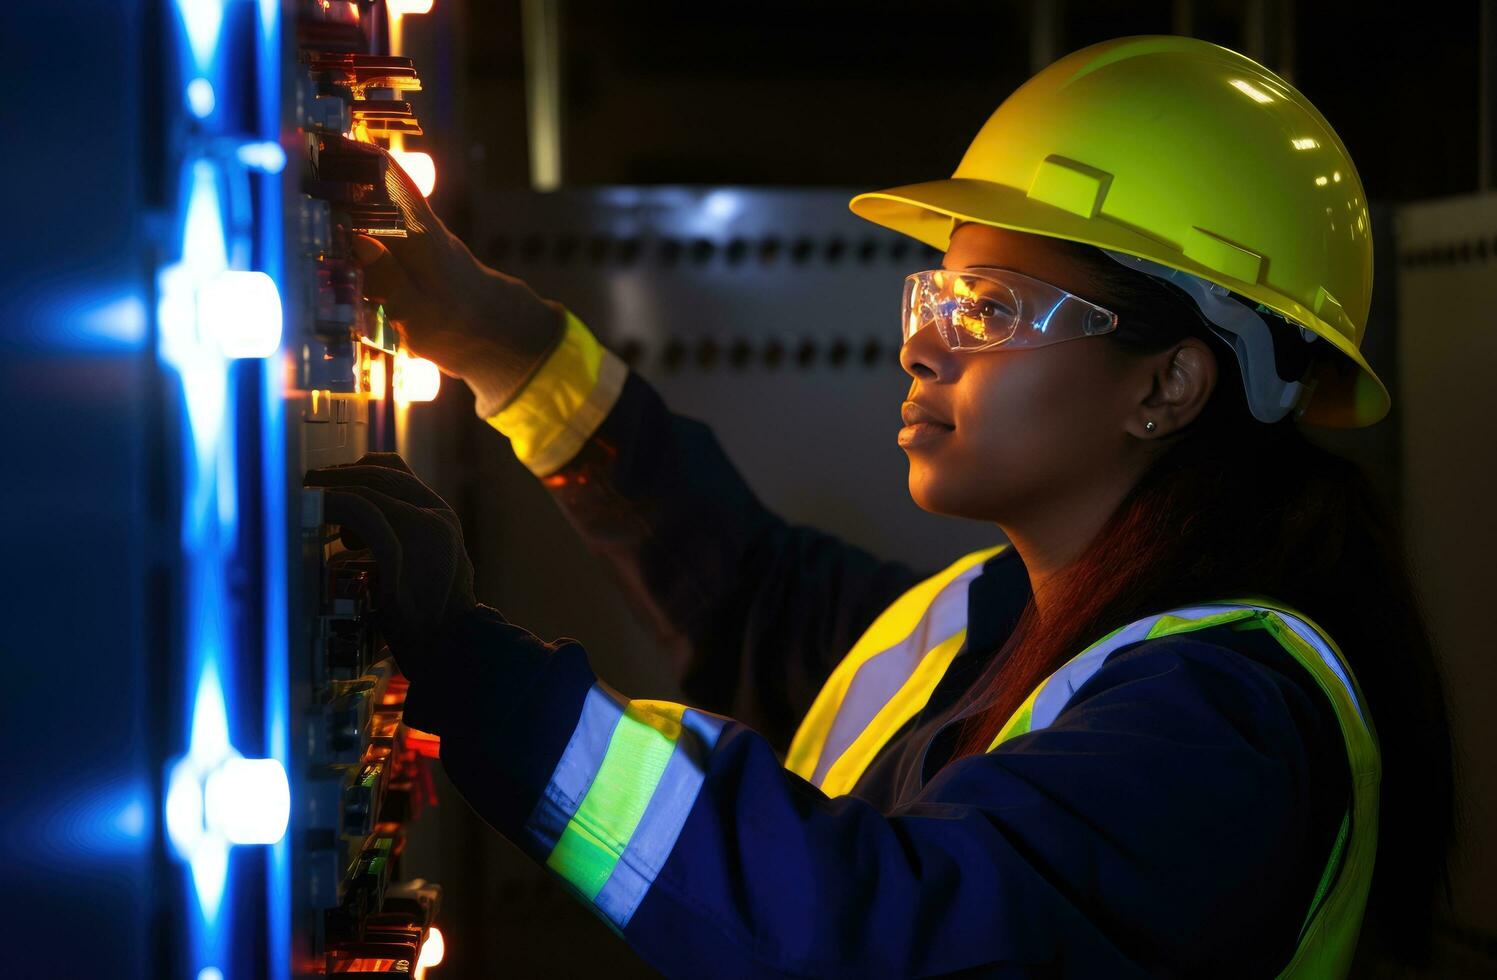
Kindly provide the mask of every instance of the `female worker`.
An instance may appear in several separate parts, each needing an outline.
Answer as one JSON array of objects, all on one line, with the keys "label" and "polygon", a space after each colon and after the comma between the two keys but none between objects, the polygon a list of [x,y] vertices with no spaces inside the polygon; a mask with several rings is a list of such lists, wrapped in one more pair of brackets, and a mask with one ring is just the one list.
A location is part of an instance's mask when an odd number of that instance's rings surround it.
[{"label": "female worker", "polygon": [[677,659],[692,706],[627,699],[596,678],[576,641],[543,642],[472,599],[471,571],[453,513],[391,456],[312,474],[332,517],[369,542],[389,593],[386,633],[412,684],[407,720],[440,734],[448,774],[482,816],[561,877],[651,963],[672,976],[1342,975],[1349,969],[1371,891],[1368,937],[1415,949],[1441,876],[1450,830],[1451,763],[1439,683],[1393,532],[1358,471],[1306,441],[1297,423],[1367,426],[1386,414],[1389,396],[1359,353],[1371,288],[1371,236],[1361,184],[1343,145],[1321,115],[1285,81],[1235,52],[1185,37],[1133,37],[1095,45],[1060,60],[1008,97],[978,134],[953,177],[854,198],[855,213],[946,250],[942,267],[906,279],[901,362],[912,381],[902,407],[911,496],[923,509],[998,524],[1008,540],[925,577],[765,511],[701,424],[674,415],[566,310],[475,260],[403,183],[395,188],[425,233],[363,249],[370,295],[384,302],[413,349],[470,382],[481,414],[507,435],[593,549],[606,557]]}]

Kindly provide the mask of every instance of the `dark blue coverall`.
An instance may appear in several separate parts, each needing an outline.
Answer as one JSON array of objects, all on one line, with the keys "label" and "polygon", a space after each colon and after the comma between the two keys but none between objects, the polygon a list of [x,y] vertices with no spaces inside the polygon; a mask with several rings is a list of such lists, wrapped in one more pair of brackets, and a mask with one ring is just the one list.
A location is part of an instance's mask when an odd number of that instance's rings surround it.
[{"label": "dark blue coverall", "polygon": [[[829,673],[878,613],[925,574],[875,557],[813,528],[791,526],[761,506],[704,424],[671,413],[648,383],[631,372],[613,409],[577,456],[546,483],[590,548],[607,559],[673,655],[689,705],[731,717],[702,764],[705,776],[666,861],[621,934],[643,958],[670,976],[1272,976],[1288,963],[1348,802],[1346,751],[1330,703],[1310,675],[1265,632],[1217,628],[1143,641],[1115,652],[1049,727],[946,766],[959,726],[943,727],[959,697],[1003,647],[1030,593],[1018,552],[1006,548],[969,585],[968,640],[925,708],[885,747],[848,796],[831,798],[780,765],[792,734]],[[453,782],[485,821],[542,859],[524,828],[571,738],[595,676],[576,641],[545,642],[480,606],[411,689],[406,720],[442,737],[442,760]]]}]

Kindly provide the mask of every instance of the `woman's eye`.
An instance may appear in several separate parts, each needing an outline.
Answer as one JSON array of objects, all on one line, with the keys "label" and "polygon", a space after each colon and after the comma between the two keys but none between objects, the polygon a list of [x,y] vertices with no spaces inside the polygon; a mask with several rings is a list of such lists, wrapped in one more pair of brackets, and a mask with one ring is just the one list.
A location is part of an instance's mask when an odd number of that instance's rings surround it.
[{"label": "woman's eye", "polygon": [[972,313],[984,319],[1003,318],[1011,316],[1012,312],[1006,305],[998,301],[990,299],[979,299],[974,302]]}]

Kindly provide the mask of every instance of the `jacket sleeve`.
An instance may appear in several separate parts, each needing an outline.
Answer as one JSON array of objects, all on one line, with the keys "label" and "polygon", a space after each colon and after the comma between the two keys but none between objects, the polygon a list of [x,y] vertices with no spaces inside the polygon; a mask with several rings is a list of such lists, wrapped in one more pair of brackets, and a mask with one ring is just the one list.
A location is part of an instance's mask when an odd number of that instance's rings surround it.
[{"label": "jacket sleeve", "polygon": [[1229,649],[1186,637],[1156,638],[1114,655],[1085,685],[1051,727],[943,767],[912,802],[887,814],[852,796],[831,798],[780,766],[765,739],[730,719],[663,702],[630,701],[596,680],[579,645],[566,639],[549,645],[485,610],[451,646],[440,677],[410,691],[418,716],[439,727],[444,765],[455,785],[483,817],[557,875],[650,962],[669,976],[910,976],[976,971],[985,976],[1272,975],[1288,959],[1331,842],[1327,827],[1306,804],[1316,780],[1334,780],[1339,733],[1326,731],[1305,690],[1283,675]]},{"label": "jacket sleeve", "polygon": [[567,332],[559,347],[517,398],[489,422],[510,437],[519,458],[538,475],[592,552],[605,558],[637,610],[669,652],[683,688],[694,703],[747,720],[782,752],[832,668],[879,612],[922,577],[901,562],[887,562],[815,528],[790,525],[761,504],[705,424],[670,412],[652,387],[598,343],[575,316],[568,314]]}]

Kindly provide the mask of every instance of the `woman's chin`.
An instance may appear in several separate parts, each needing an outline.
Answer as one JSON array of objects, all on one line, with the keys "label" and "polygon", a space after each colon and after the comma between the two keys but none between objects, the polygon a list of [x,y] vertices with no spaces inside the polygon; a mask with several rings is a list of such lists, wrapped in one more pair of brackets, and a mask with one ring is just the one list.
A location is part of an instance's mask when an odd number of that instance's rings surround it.
[{"label": "woman's chin", "polygon": [[991,499],[994,488],[988,480],[980,489],[941,476],[930,468],[912,460],[908,480],[909,493],[915,504],[923,510],[937,515],[980,520],[992,520],[991,515],[995,508]]},{"label": "woman's chin", "polygon": [[953,502],[951,490],[929,467],[912,460],[909,475],[908,488],[913,501],[922,509],[931,513],[945,515],[950,513],[949,508]]}]

